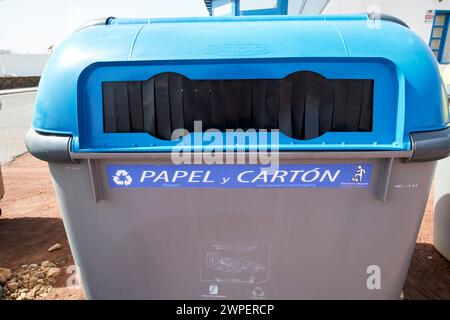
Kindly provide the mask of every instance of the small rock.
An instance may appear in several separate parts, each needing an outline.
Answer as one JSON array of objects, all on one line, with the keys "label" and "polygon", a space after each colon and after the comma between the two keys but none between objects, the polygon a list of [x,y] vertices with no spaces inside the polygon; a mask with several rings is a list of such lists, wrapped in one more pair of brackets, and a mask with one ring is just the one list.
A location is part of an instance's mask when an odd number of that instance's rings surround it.
[{"label": "small rock", "polygon": [[16,282],[9,282],[8,281],[7,286],[10,291],[16,291],[19,286],[20,285]]},{"label": "small rock", "polygon": [[37,282],[39,284],[43,284],[44,282],[44,280],[42,279],[38,279]]},{"label": "small rock", "polygon": [[50,252],[61,249],[62,247],[62,245],[58,243],[55,244],[49,248],[48,249],[49,253]]},{"label": "small rock", "polygon": [[25,265],[22,265],[23,270],[24,269],[28,267],[28,264],[23,264]]},{"label": "small rock", "polygon": [[37,290],[38,289],[34,288],[30,290],[28,294],[29,297],[34,298],[36,296],[36,292]]},{"label": "small rock", "polygon": [[19,295],[16,299],[17,300],[24,300],[26,297],[27,296],[23,293]]},{"label": "small rock", "polygon": [[49,269],[47,273],[47,277],[56,277],[60,275],[60,268],[54,267],[53,267]]},{"label": "small rock", "polygon": [[[44,261],[41,263],[41,267],[45,268],[47,267],[51,267],[52,265],[53,264],[49,261]],[[50,249],[49,250],[50,252]]]},{"label": "small rock", "polygon": [[3,284],[10,279],[11,279],[12,275],[12,273],[10,269],[2,268],[0,268],[0,284]]},{"label": "small rock", "polygon": [[33,263],[34,264],[30,264],[29,267],[32,268],[36,268],[39,266],[37,264]]},{"label": "small rock", "polygon": [[25,275],[30,274],[31,270],[27,269],[25,269],[20,271],[19,270],[19,275]]},{"label": "small rock", "polygon": [[428,261],[429,260],[432,260],[434,258],[431,256],[427,256]]},{"label": "small rock", "polygon": [[29,282],[29,286],[28,286],[29,288],[33,288],[34,286],[38,284],[38,278],[33,276],[33,277],[30,278]]}]

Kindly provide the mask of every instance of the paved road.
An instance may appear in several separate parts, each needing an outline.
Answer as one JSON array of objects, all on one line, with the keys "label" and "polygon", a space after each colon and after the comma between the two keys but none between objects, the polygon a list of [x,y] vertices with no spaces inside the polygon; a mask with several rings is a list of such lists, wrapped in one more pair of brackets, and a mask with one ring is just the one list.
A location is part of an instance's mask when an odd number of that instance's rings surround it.
[{"label": "paved road", "polygon": [[26,149],[24,141],[25,135],[30,126],[34,107],[36,92],[26,92],[28,93],[23,93],[7,95],[0,95],[0,164],[4,164],[11,161],[16,157],[26,152]]}]

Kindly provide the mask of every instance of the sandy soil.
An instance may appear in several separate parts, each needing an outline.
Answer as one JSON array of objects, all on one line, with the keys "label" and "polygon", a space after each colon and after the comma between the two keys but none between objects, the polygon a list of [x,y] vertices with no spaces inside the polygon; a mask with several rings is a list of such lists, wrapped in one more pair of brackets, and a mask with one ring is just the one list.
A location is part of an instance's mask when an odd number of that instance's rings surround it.
[{"label": "sandy soil", "polygon": [[[25,154],[3,168],[3,172],[6,192],[5,198],[0,202],[0,206],[3,212],[0,221],[0,266],[15,270],[19,269],[23,264],[39,263],[45,260],[57,261],[61,265],[65,266],[54,288],[46,299],[83,299],[83,292],[79,289],[66,287],[67,279],[72,275],[64,270],[73,264],[73,259],[56,202],[46,163],[37,160],[28,154]],[[432,212],[433,202],[429,200],[418,238],[414,254],[404,288],[404,296],[408,299],[450,299],[450,263],[435,250],[432,244]],[[52,252],[46,250],[56,243],[61,243],[62,249]]]}]

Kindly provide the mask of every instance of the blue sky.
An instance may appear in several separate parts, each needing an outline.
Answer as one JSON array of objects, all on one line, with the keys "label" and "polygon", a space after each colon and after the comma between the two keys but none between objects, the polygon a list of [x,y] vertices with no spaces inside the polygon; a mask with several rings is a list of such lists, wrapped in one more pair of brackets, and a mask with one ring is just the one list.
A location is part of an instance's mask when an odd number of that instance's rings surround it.
[{"label": "blue sky", "polygon": [[119,17],[156,17],[187,16],[204,16],[208,14],[203,0],[128,0],[124,1],[114,0],[0,0],[0,49],[26,53],[45,53],[50,45],[57,45],[77,27],[85,22],[95,18],[112,16]]}]

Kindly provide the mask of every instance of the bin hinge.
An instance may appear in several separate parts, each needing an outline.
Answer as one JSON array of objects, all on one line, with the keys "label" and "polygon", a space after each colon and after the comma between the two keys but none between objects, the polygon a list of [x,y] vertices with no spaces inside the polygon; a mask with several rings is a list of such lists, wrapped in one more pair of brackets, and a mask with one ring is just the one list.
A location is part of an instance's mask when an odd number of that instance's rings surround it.
[{"label": "bin hinge", "polygon": [[434,161],[442,159],[448,157],[450,154],[450,127],[443,129],[430,131],[420,132],[414,132],[410,134],[411,138],[413,153],[410,159],[405,160],[405,162],[421,162]]},{"label": "bin hinge", "polygon": [[25,141],[26,146],[29,152],[35,157],[41,160],[49,162],[76,163],[76,161],[72,160],[70,156],[70,146],[72,137],[68,135],[58,135],[39,132],[33,129],[29,129],[26,136]]}]

